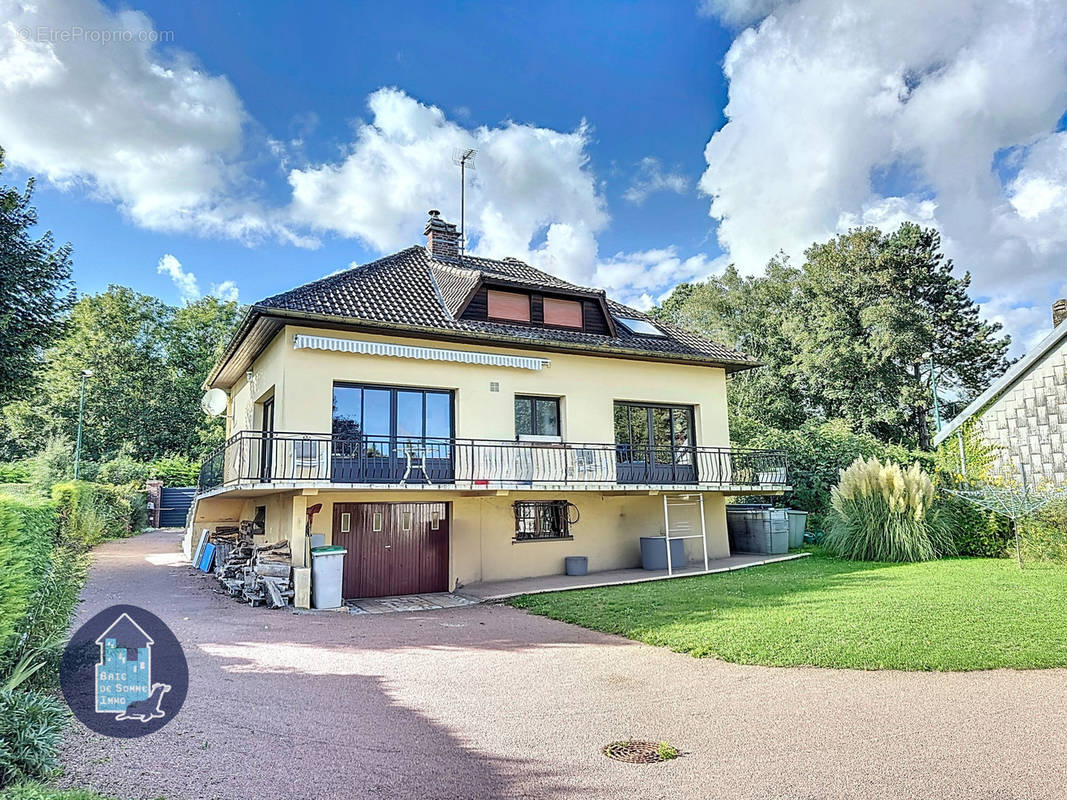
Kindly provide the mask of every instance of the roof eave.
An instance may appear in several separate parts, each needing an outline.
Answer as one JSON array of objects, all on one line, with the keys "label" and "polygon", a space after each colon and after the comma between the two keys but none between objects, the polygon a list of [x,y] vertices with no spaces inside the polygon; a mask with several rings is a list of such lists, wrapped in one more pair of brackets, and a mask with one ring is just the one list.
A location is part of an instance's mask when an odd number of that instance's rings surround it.
[{"label": "roof eave", "polygon": [[378,321],[253,305],[249,309],[245,319],[205,382],[205,389],[214,384],[258,319],[262,317],[272,317],[291,322],[329,323],[334,326],[393,335],[416,335],[437,340],[475,343],[505,347],[509,346],[563,353],[572,353],[637,360],[688,364],[722,368],[729,374],[761,366],[759,362],[750,359],[738,360],[696,356],[674,353],[660,353],[616,347],[607,352],[594,345],[548,342],[541,340],[534,342],[518,337],[509,337],[498,334],[480,334],[470,331],[447,331],[437,328]]}]

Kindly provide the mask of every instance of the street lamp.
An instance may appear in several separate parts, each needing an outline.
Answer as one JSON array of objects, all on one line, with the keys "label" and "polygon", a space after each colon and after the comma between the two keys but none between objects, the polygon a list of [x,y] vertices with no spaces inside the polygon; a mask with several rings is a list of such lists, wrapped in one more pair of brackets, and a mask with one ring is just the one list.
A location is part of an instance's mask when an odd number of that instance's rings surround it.
[{"label": "street lamp", "polygon": [[942,426],[937,388],[937,379],[933,354],[932,352],[925,352],[920,356],[920,360],[928,360],[930,364],[931,376],[931,383],[933,398],[933,407],[935,418],[935,428],[939,432]]},{"label": "street lamp", "polygon": [[77,480],[79,476],[80,459],[82,440],[83,422],[86,380],[94,375],[92,369],[83,369],[81,372],[81,382],[76,446],[74,472],[74,479]]}]

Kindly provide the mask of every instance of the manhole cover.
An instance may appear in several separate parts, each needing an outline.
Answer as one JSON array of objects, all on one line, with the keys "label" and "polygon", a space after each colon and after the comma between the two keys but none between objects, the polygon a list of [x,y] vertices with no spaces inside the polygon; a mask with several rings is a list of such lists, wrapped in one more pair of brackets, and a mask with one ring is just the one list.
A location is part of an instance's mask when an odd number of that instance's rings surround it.
[{"label": "manhole cover", "polygon": [[655,763],[670,760],[679,756],[678,750],[666,742],[628,740],[612,742],[603,748],[603,754],[609,758],[628,763]]}]

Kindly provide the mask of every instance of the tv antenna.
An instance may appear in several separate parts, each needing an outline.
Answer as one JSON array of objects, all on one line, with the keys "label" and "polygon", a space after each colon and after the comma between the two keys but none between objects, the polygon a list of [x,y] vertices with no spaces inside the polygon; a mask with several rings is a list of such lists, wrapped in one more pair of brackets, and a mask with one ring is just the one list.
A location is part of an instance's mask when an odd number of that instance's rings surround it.
[{"label": "tv antenna", "polygon": [[467,169],[475,170],[475,165],[474,160],[477,153],[476,149],[468,148],[457,148],[453,153],[453,162],[461,167],[461,212],[460,235],[460,248],[461,256],[465,251],[465,173]]}]

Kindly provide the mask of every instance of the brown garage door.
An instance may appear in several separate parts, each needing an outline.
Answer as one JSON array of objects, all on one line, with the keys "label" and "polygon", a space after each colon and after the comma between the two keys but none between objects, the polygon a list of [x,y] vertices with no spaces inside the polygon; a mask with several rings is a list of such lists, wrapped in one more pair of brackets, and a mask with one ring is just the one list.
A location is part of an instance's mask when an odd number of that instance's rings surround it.
[{"label": "brown garage door", "polygon": [[347,547],[348,552],[345,558],[342,591],[345,599],[447,591],[450,503],[335,503],[333,515],[333,543]]}]

